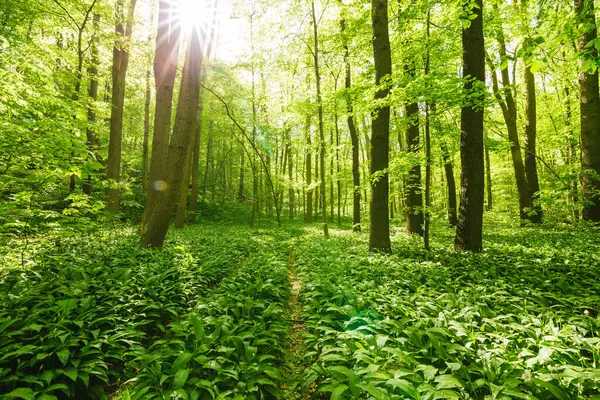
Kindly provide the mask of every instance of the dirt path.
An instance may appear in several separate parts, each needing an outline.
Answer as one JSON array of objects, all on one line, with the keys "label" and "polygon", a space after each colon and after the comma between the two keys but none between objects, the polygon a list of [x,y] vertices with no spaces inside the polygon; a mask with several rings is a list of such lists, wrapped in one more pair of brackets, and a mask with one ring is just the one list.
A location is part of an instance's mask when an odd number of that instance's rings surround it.
[{"label": "dirt path", "polygon": [[289,267],[288,278],[291,285],[291,294],[288,304],[288,308],[290,312],[290,319],[293,324],[291,329],[290,336],[291,341],[287,348],[289,353],[288,367],[289,367],[287,386],[284,388],[285,398],[290,399],[306,399],[311,398],[306,394],[302,394],[301,390],[298,386],[303,370],[303,362],[301,352],[303,348],[305,329],[304,322],[302,319],[299,297],[302,287],[302,282],[296,274],[295,262],[297,247],[296,241],[294,241],[289,252]]}]

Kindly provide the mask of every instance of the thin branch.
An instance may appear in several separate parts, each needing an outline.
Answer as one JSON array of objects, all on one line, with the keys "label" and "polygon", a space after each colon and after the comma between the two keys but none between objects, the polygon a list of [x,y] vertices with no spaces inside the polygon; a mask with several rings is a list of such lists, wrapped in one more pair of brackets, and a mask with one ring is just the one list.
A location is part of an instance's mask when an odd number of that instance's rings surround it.
[{"label": "thin branch", "polygon": [[63,5],[57,0],[53,0],[55,4],[56,4],[64,11],[66,15],[73,23],[76,27],[76,29],[80,29],[80,27],[76,20],[73,17]]}]

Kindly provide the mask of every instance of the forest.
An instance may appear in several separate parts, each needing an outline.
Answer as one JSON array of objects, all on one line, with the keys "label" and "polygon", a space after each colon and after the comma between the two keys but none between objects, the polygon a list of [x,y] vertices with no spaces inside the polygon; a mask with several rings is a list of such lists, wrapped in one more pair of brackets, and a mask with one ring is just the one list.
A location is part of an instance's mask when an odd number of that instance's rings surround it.
[{"label": "forest", "polygon": [[0,0],[0,400],[119,399],[243,400],[276,399],[481,399],[600,399],[600,44],[594,0],[58,0]]}]

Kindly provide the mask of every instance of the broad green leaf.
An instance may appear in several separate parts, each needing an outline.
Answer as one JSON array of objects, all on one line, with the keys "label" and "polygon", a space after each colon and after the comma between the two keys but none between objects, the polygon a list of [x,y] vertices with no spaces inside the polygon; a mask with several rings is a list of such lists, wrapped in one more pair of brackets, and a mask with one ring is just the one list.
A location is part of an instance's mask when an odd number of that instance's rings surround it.
[{"label": "broad green leaf", "polygon": [[5,395],[5,397],[9,397],[22,399],[27,400],[34,400],[35,398],[35,394],[33,390],[29,388],[18,388]]},{"label": "broad green leaf", "polygon": [[187,380],[190,373],[190,369],[181,369],[176,372],[173,379],[173,387],[175,388],[179,388],[183,387]]}]

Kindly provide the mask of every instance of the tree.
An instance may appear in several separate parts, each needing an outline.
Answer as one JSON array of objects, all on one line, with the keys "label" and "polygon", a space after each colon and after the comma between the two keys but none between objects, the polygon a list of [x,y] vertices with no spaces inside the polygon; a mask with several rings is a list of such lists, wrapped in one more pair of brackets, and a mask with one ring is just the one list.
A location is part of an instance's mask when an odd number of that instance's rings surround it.
[{"label": "tree", "polygon": [[183,176],[183,168],[185,164],[189,146],[195,131],[200,88],[200,75],[202,54],[199,30],[194,28],[191,32],[183,68],[176,114],[172,137],[169,144],[167,156],[165,179],[166,190],[152,190],[147,197],[153,197],[153,207],[142,228],[142,247],[161,247],[167,233],[171,217],[174,211],[178,192]]},{"label": "tree", "polygon": [[142,227],[148,224],[153,212],[153,203],[156,193],[164,191],[167,187],[164,178],[166,166],[171,125],[171,117],[172,101],[178,58],[180,42],[179,38],[181,28],[177,21],[171,19],[171,0],[161,0],[159,3],[156,44],[154,66],[155,88],[156,86],[155,97],[154,131],[152,143],[152,156],[150,162],[149,183],[142,223]]},{"label": "tree", "polygon": [[375,80],[377,87],[375,98],[376,106],[372,115],[371,156],[370,178],[371,190],[369,251],[391,253],[391,245],[389,233],[389,216],[388,203],[389,189],[388,178],[389,156],[389,130],[390,106],[386,103],[389,92],[389,88],[392,70],[391,61],[391,52],[388,29],[388,0],[372,0],[372,17],[373,49],[375,69]]},{"label": "tree", "polygon": [[462,4],[465,24],[462,34],[463,60],[463,72],[465,99],[461,109],[461,181],[460,202],[455,241],[455,249],[477,252],[482,250],[483,222],[484,188],[483,107],[485,80],[485,54],[483,30],[483,0],[477,0],[473,3],[466,1]]},{"label": "tree", "polygon": [[144,122],[143,145],[142,177],[142,192],[146,195],[148,188],[148,171],[149,149],[150,118],[151,94],[151,72],[149,68],[146,73],[145,103],[144,104]]},{"label": "tree", "polygon": [[305,180],[307,193],[306,196],[305,222],[312,223],[313,209],[313,187],[311,186],[312,182],[312,153],[311,130],[311,119],[309,113],[306,120],[305,126],[306,134],[305,132],[307,150],[305,156],[306,174],[306,178]]},{"label": "tree", "polygon": [[543,211],[539,202],[540,196],[540,190],[537,167],[537,152],[536,148],[537,134],[537,112],[536,89],[535,75],[532,69],[533,51],[536,45],[536,41],[531,38],[531,33],[528,25],[530,20],[527,7],[527,0],[519,0],[524,21],[521,23],[524,32],[527,37],[523,40],[522,50],[524,57],[525,102],[525,170],[529,193],[530,203],[532,208],[529,217],[530,221],[534,223],[541,223],[543,219]]},{"label": "tree", "polygon": [[122,0],[118,0],[116,4],[116,23],[115,28],[116,38],[113,50],[111,115],[110,122],[110,138],[108,154],[107,177],[111,184],[108,190],[107,211],[112,212],[118,212],[120,205],[120,191],[117,185],[120,179],[121,157],[123,122],[126,76],[129,60],[129,41],[131,37],[133,28],[133,20],[136,4],[136,0],[130,0],[126,14],[123,9],[124,5]]},{"label": "tree", "polygon": [[[490,67],[494,94],[501,108],[507,129],[513,167],[518,193],[520,217],[523,220],[529,219],[529,210],[531,207],[531,201],[530,193],[526,177],[519,139],[517,125],[517,110],[513,95],[507,64],[503,65],[501,69],[502,91],[499,87],[498,80],[492,60],[488,56],[488,63]],[[501,61],[507,60],[506,46],[502,27],[499,27],[497,35],[497,39],[499,46],[499,55]]]},{"label": "tree", "polygon": [[[98,70],[99,60],[98,41],[100,14],[94,14],[93,19],[94,37],[91,43],[91,65],[89,69],[90,79],[90,83],[88,92],[89,102],[87,108],[87,113],[88,121],[93,125],[96,121],[96,103],[98,95]],[[99,147],[98,139],[96,129],[92,126],[88,126],[86,133],[86,142],[88,149],[88,159],[91,159]],[[91,195],[93,190],[91,173],[90,173],[83,185],[83,192],[88,195]]]},{"label": "tree", "polygon": [[[196,131],[192,150],[191,171],[191,176],[192,186],[190,196],[190,201],[188,218],[190,222],[194,222],[196,217],[196,213],[199,191],[200,146],[202,128],[203,102],[202,87],[200,93],[199,106]],[[211,6],[213,11],[210,32],[208,37],[208,41],[205,45],[203,58],[204,62],[203,72],[201,72],[201,82],[204,81],[207,69],[207,66],[210,61],[216,29],[216,20],[218,0],[214,0]],[[183,179],[187,182],[190,180],[187,176]],[[242,153],[242,164],[243,162],[243,151]],[[243,187],[243,183],[240,185]],[[187,198],[187,189],[186,196]]]},{"label": "tree", "polygon": [[316,87],[316,91],[318,111],[318,121],[320,145],[319,159],[320,177],[320,203],[324,235],[328,236],[326,197],[325,166],[325,143],[323,121],[323,109],[321,95],[321,78],[319,68],[319,47],[317,22],[315,12],[314,0],[313,0],[311,4],[312,17],[314,46],[313,53]]},{"label": "tree", "polygon": [[583,219],[600,223],[600,105],[598,72],[595,67],[590,66],[589,60],[595,60],[598,56],[596,46],[588,46],[597,40],[597,32],[593,0],[575,0],[575,12],[578,21],[583,24],[583,30],[578,40],[578,50],[582,55],[579,61],[580,70],[578,78],[580,90],[580,118],[581,140],[582,183],[584,205],[583,212]]},{"label": "tree", "polygon": [[[406,210],[406,229],[409,234],[414,234],[423,235],[423,197],[421,185],[421,167],[417,158],[420,151],[419,107],[417,101],[412,101],[405,105],[406,118],[408,122],[406,133],[406,140],[407,152],[413,157],[406,181],[406,186],[405,190],[406,196],[405,200]],[[405,67],[407,74],[413,81],[416,75],[414,62],[412,59]]]}]

